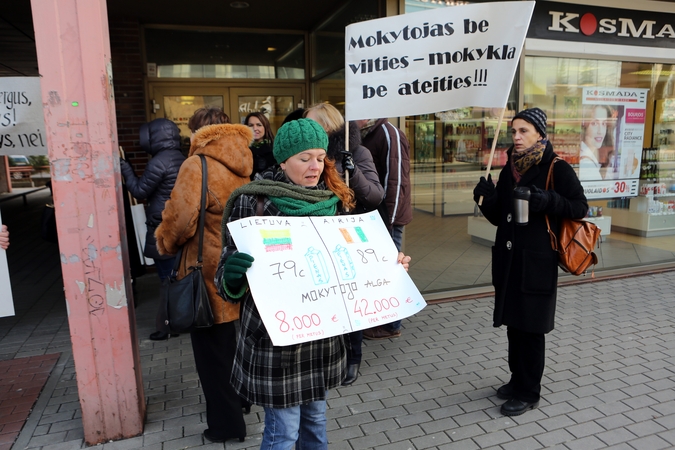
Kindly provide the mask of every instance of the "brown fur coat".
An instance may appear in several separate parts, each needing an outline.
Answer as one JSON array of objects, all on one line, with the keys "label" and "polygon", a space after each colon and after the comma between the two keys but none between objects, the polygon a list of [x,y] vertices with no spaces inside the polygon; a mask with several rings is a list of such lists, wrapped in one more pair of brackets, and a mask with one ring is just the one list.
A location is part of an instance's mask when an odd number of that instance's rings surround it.
[{"label": "brown fur coat", "polygon": [[155,232],[159,254],[176,254],[181,246],[185,245],[177,279],[183,278],[187,272],[187,267],[196,264],[199,236],[197,231],[201,199],[202,168],[199,153],[206,156],[208,175],[208,191],[206,208],[203,252],[203,272],[214,316],[214,324],[230,322],[239,318],[239,306],[225,301],[217,294],[214,279],[221,252],[221,221],[224,207],[232,191],[248,182],[252,171],[253,163],[249,146],[252,140],[252,132],[248,126],[236,124],[221,124],[206,126],[198,130],[194,136],[188,158],[181,167],[174,188],[162,214],[162,222]]}]

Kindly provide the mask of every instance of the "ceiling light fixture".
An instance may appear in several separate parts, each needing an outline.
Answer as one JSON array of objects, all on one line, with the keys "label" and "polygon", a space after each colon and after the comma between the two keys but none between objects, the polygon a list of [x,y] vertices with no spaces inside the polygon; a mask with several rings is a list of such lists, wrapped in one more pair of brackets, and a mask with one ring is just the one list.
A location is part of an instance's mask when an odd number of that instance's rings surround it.
[{"label": "ceiling light fixture", "polygon": [[234,8],[235,9],[244,9],[249,7],[249,3],[248,3],[244,1],[235,1],[231,3],[230,2],[230,7]]}]

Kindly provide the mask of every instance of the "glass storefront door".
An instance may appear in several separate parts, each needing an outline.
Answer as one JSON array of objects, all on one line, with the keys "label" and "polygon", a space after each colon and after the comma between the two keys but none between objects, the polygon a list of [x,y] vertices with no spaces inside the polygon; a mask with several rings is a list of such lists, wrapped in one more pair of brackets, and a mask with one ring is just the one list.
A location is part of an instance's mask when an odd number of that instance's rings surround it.
[{"label": "glass storefront door", "polygon": [[229,116],[232,123],[242,123],[249,112],[264,112],[269,119],[275,134],[286,116],[304,102],[304,85],[288,86],[261,85],[256,87],[230,86],[224,83],[193,84],[165,83],[150,83],[148,91],[150,100],[148,111],[149,120],[160,118],[168,118],[177,124],[181,132],[182,146],[186,152],[189,148],[189,139],[191,133],[187,126],[188,121],[196,109],[203,107],[220,107]]},{"label": "glass storefront door", "polygon": [[204,107],[220,107],[231,117],[229,110],[229,89],[224,86],[213,85],[207,86],[196,86],[156,85],[150,84],[149,91],[150,104],[148,113],[149,121],[158,118],[166,118],[177,124],[180,130],[182,147],[185,152],[189,149],[191,132],[187,125],[189,119],[197,109]]},{"label": "glass storefront door", "polygon": [[247,115],[252,112],[263,112],[269,119],[274,135],[287,115],[299,107],[304,104],[301,88],[283,87],[257,87],[253,88],[245,87],[232,87],[230,90],[230,104],[231,118],[234,123],[243,123]]}]

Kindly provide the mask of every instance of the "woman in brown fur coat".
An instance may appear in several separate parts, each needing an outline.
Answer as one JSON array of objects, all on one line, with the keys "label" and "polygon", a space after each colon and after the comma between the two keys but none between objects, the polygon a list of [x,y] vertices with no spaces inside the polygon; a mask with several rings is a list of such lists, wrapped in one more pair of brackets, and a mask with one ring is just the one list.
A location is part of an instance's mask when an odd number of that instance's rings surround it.
[{"label": "woman in brown fur coat", "polygon": [[208,427],[204,432],[205,438],[213,442],[223,442],[228,439],[238,438],[243,442],[246,432],[240,400],[229,383],[236,345],[235,320],[239,319],[239,306],[222,300],[218,294],[213,280],[220,257],[221,243],[221,222],[224,208],[232,191],[248,182],[252,171],[253,163],[249,146],[252,141],[252,130],[245,125],[229,124],[229,118],[221,110],[214,108],[203,108],[196,111],[188,124],[193,133],[188,158],[181,167],[174,188],[162,214],[162,224],[156,229],[157,248],[161,254],[175,254],[184,245],[178,276],[178,280],[186,275],[188,266],[195,264],[197,257],[199,235],[197,231],[201,201],[202,171],[200,155],[206,155],[208,184],[203,251],[203,273],[214,317],[214,327],[197,329],[191,332],[191,337],[196,366],[206,401],[207,421]]}]

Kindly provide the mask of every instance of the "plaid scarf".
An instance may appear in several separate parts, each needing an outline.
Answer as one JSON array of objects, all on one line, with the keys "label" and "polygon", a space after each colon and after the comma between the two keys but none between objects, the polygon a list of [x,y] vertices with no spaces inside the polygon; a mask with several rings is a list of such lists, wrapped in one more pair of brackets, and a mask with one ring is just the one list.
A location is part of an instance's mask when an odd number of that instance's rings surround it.
[{"label": "plaid scarf", "polygon": [[523,175],[533,166],[538,164],[541,160],[548,141],[544,139],[537,142],[529,148],[521,152],[512,151],[511,156],[511,167],[513,176],[517,184]]}]

